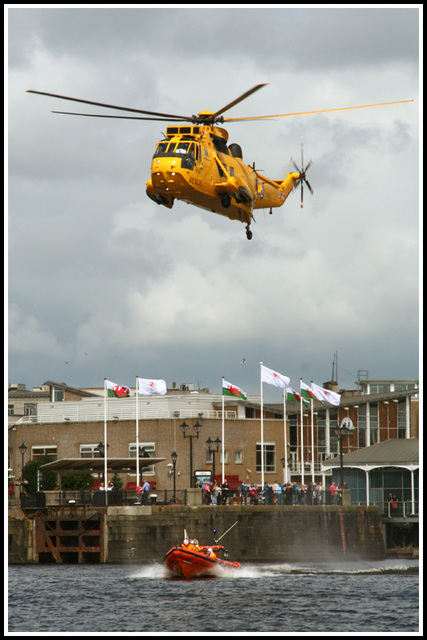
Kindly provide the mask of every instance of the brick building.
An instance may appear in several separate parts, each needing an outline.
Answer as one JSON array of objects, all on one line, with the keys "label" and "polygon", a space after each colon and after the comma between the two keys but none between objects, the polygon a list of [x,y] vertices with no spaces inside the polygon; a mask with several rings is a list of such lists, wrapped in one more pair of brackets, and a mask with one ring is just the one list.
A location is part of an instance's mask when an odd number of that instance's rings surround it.
[{"label": "brick building", "polygon": [[[221,475],[224,455],[224,474],[238,481],[261,483],[261,406],[259,396],[249,396],[247,401],[228,397],[224,398],[224,432],[223,436],[222,395],[210,394],[208,389],[196,391],[190,383],[171,390],[164,396],[139,396],[139,444],[147,455],[165,460],[144,471],[144,476],[161,489],[172,488],[171,453],[177,452],[176,475],[177,489],[188,488],[194,471],[211,470],[215,458],[215,475]],[[285,456],[285,434],[282,404],[263,405],[264,478],[267,483],[282,482],[286,473],[288,478],[300,482],[302,478],[327,481],[320,464],[338,454],[338,440],[335,430],[345,417],[350,417],[355,427],[353,434],[343,440],[344,454],[390,439],[418,437],[418,380],[406,381],[367,381],[358,391],[342,392],[340,406],[325,405],[317,401],[301,410],[299,403],[287,403],[286,437],[287,451]],[[35,409],[16,420],[15,407],[23,401],[13,384],[9,390],[9,414],[13,405],[8,439],[9,473],[16,483],[20,481],[22,462],[19,446],[24,443],[27,448],[24,462],[47,454],[53,461],[68,458],[99,457],[98,444],[104,441],[104,419],[107,424],[108,458],[134,458],[136,454],[136,404],[133,389],[129,398],[107,398],[105,415],[103,389],[77,389],[49,381],[31,397]],[[207,439],[221,441],[218,453],[209,450]],[[125,486],[136,481],[135,473],[123,478]],[[185,439],[180,426],[184,422],[189,425]],[[198,438],[194,427],[197,422],[201,427]]]}]

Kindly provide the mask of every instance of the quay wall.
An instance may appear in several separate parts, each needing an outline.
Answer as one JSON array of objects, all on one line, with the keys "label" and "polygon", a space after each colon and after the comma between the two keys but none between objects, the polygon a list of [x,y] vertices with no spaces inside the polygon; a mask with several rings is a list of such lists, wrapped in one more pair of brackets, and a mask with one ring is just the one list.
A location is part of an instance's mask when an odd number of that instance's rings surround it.
[{"label": "quay wall", "polygon": [[[98,561],[109,563],[140,563],[161,562],[169,549],[182,541],[185,528],[190,538],[197,538],[201,544],[211,544],[237,521],[235,525],[221,542],[228,549],[230,559],[242,562],[271,562],[320,561],[352,559],[384,559],[386,552],[380,512],[377,507],[355,506],[227,506],[223,507],[171,505],[167,506],[122,506],[102,508],[91,508],[87,515],[89,519],[99,518],[99,527],[102,531],[102,549]],[[39,562],[32,533],[36,529],[32,525],[33,514],[25,514],[19,510],[9,510],[9,563]],[[71,508],[59,517],[65,521],[57,523],[59,528],[65,526],[64,522],[75,517]]]}]

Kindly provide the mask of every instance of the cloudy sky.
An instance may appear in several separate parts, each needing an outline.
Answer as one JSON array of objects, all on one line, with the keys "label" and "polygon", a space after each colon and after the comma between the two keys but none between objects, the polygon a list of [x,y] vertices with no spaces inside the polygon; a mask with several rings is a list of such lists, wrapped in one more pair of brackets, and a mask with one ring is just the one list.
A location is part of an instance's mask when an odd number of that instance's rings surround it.
[{"label": "cloudy sky", "polygon": [[[136,376],[191,383],[220,393],[222,376],[251,394],[259,394],[259,362],[291,378],[291,385],[299,389],[299,378],[320,384],[331,379],[334,354],[338,353],[338,387],[354,389],[358,370],[368,370],[370,378],[415,378],[419,376],[419,11],[417,5],[401,8],[319,8],[268,6],[179,8],[110,5],[105,8],[41,7],[8,9],[8,340],[8,380],[36,387],[49,379],[81,387],[102,386],[104,377],[133,387]],[[266,115],[413,99],[412,103],[343,112],[228,124],[230,140],[243,146],[243,159],[273,179],[284,178],[303,147],[306,161],[313,160],[308,176],[314,195],[306,190],[302,210],[299,191],[292,194],[280,210],[256,212],[252,241],[247,241],[243,224],[176,201],[172,211],[153,203],[144,193],[155,145],[162,137],[167,123],[84,118],[52,114],[52,110],[72,110],[69,103],[25,92],[31,89],[135,108],[181,114],[216,111],[260,82],[269,84],[224,115],[231,117]],[[281,391],[269,386],[270,397],[280,402]]]}]

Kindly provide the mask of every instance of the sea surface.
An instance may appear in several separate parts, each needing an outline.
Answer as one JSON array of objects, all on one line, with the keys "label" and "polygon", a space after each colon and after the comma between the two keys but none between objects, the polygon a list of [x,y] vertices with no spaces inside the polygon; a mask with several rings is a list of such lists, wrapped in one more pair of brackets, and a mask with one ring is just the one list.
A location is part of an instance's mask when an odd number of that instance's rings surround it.
[{"label": "sea surface", "polygon": [[136,565],[22,565],[8,567],[9,596],[6,632],[10,635],[28,634],[41,635],[143,634],[156,635],[292,635],[391,634],[419,634],[419,560],[386,560],[320,564],[248,564],[237,570],[219,573],[215,578],[186,581],[169,578],[162,564]]}]

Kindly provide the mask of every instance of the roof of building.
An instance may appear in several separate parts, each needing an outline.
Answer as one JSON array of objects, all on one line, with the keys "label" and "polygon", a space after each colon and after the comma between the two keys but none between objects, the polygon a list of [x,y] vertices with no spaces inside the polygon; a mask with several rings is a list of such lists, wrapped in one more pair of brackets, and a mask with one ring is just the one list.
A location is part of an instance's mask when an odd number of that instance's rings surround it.
[{"label": "roof of building", "polygon": [[[392,439],[355,451],[343,455],[343,467],[355,467],[364,466],[368,467],[383,466],[408,466],[419,467],[419,439],[414,438],[408,439]],[[325,469],[339,467],[340,465],[340,458],[338,457],[325,461],[322,465]]]},{"label": "roof of building", "polygon": [[98,395],[90,391],[85,390],[81,388],[76,388],[69,385],[64,382],[59,383],[51,380],[48,380],[43,383],[44,386],[54,387],[60,389],[68,390],[69,391],[85,397],[92,397]]},{"label": "roof of building", "polygon": [[[40,466],[40,470],[49,470],[62,473],[91,473],[102,472],[104,469],[104,458],[72,458],[70,459],[64,459],[53,461]],[[107,471],[116,472],[136,472],[136,458],[107,458]],[[139,458],[139,466],[141,470],[145,467],[164,461],[167,458],[156,458]]]}]

